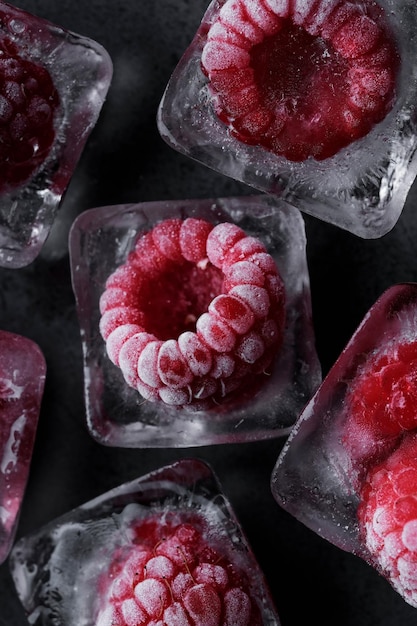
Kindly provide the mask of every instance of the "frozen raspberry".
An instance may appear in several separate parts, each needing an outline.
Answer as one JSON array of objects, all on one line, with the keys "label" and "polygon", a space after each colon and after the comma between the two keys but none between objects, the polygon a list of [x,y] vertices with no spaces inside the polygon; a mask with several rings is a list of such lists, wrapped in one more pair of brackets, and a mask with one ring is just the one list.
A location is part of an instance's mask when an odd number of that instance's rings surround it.
[{"label": "frozen raspberry", "polygon": [[54,123],[55,115],[59,105],[59,96],[47,69],[22,56],[16,45],[6,38],[0,42],[0,160],[1,164],[0,193],[8,191],[27,181],[36,171],[48,155],[55,137]]},{"label": "frozen raspberry", "polygon": [[413,606],[417,608],[417,434],[405,434],[397,449],[385,460],[370,470],[368,474],[360,495],[360,505],[358,509],[358,518],[362,535],[367,548],[375,561],[377,567],[399,593]]},{"label": "frozen raspberry", "polygon": [[125,381],[147,400],[160,401],[172,406],[202,409],[219,403],[230,394],[260,381],[265,374],[282,342],[285,320],[285,295],[284,284],[273,259],[259,239],[248,235],[237,225],[230,223],[213,224],[201,219],[166,219],[140,237],[124,265],[116,269],[106,282],[106,288],[100,299],[100,330],[107,347],[107,353],[112,362],[121,368]]},{"label": "frozen raspberry", "polygon": [[345,401],[346,413],[347,417],[344,427],[343,443],[348,449],[354,464],[366,467],[387,455],[403,433],[417,428],[417,342],[398,343],[370,360],[358,373],[356,378],[351,385]]},{"label": "frozen raspberry", "polygon": [[395,40],[389,29],[382,8],[372,0],[345,2],[341,0],[306,0],[299,2],[284,0],[226,0],[208,31],[207,40],[202,53],[202,70],[207,76],[215,110],[220,119],[228,125],[231,133],[244,142],[261,146],[292,161],[303,161],[309,157],[321,160],[330,157],[355,140],[367,134],[375,124],[381,121],[392,107],[399,61]]},{"label": "frozen raspberry", "polygon": [[96,626],[234,626],[261,626],[260,612],[245,574],[223,554],[207,542],[201,524],[162,522],[158,519],[148,519],[135,528],[136,537],[129,549],[121,549],[114,560],[107,576],[103,578],[104,597],[95,622]]}]

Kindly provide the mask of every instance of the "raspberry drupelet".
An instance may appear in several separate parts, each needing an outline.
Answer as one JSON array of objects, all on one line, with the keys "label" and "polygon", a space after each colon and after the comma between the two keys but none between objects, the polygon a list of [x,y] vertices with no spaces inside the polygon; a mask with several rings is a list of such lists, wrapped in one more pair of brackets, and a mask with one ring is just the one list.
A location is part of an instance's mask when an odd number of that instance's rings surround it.
[{"label": "raspberry drupelet", "polygon": [[60,103],[60,99],[50,74],[46,68],[25,57],[14,42],[6,37],[0,40],[0,162],[1,166],[0,183],[0,193],[11,191],[29,180],[47,157],[55,138],[55,119]]},{"label": "raspberry drupelet", "polygon": [[100,301],[100,332],[106,343],[108,356],[115,365],[121,368],[125,381],[149,401],[160,401],[172,407],[202,410],[216,406],[231,395],[261,380],[265,375],[282,343],[285,324],[285,286],[274,260],[260,240],[247,234],[237,225],[227,222],[214,225],[202,219],[188,218],[184,220],[175,218],[163,220],[141,236],[123,266],[118,267],[108,279]]},{"label": "raspberry drupelet", "polygon": [[310,157],[321,160],[331,157],[352,142],[364,136],[388,114],[395,100],[396,84],[399,65],[399,55],[396,42],[382,7],[372,0],[306,0],[293,2],[289,0],[226,0],[209,28],[201,59],[202,69],[207,78],[214,109],[217,115],[229,127],[230,133],[243,142],[260,146],[291,161],[303,161]]},{"label": "raspberry drupelet", "polygon": [[224,554],[207,540],[202,522],[198,519],[184,522],[156,517],[151,517],[142,521],[135,529],[135,538],[128,548],[121,549],[114,559],[107,574],[102,577],[103,599],[100,603],[95,626],[163,626],[167,624],[179,626],[261,626],[260,611],[255,600],[246,574]]},{"label": "raspberry drupelet", "polygon": [[364,542],[381,572],[412,607],[417,607],[417,433],[406,433],[397,449],[383,461],[373,467],[368,473],[360,494],[360,504],[358,510],[358,517]]}]

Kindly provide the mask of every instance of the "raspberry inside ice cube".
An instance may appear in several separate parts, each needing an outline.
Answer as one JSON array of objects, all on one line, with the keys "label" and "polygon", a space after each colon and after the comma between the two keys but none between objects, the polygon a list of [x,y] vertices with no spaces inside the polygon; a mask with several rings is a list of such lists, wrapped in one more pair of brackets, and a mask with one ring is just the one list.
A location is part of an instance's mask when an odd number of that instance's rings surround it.
[{"label": "raspberry inside ice cube", "polygon": [[220,119],[227,124],[232,134],[244,142],[261,146],[292,161],[303,161],[310,157],[320,160],[331,157],[353,141],[365,135],[386,116],[393,104],[399,60],[397,46],[382,9],[373,1],[345,3],[325,0],[294,3],[260,1],[257,12],[253,0],[226,0],[209,30],[202,54],[202,68],[207,77],[214,108]]},{"label": "raspberry inside ice cube", "polygon": [[398,342],[391,345],[379,354],[374,355],[366,364],[359,369],[356,378],[351,385],[345,401],[347,414],[344,426],[343,442],[352,458],[353,465],[366,468],[387,456],[405,433],[417,429],[417,416],[415,408],[417,401],[417,342]]},{"label": "raspberry inside ice cube", "polygon": [[227,222],[215,225],[203,220],[189,218],[164,220],[139,237],[125,264],[115,270],[106,282],[106,289],[100,297],[100,332],[106,343],[108,356],[113,363],[121,368],[125,381],[148,400],[159,401],[171,406],[199,409],[217,405],[230,393],[259,382],[266,373],[282,343],[285,320],[285,290],[283,280],[273,259],[261,241],[247,234],[237,225]]},{"label": "raspberry inside ice cube", "polygon": [[405,434],[395,451],[380,463],[371,468],[367,475],[360,493],[360,504],[358,508],[358,518],[362,536],[367,547],[381,572],[411,606],[417,607],[417,490],[417,441],[416,432]]},{"label": "raspberry inside ice cube", "polygon": [[211,626],[222,624],[237,626],[261,626],[260,612],[246,576],[236,563],[231,562],[226,553],[221,553],[218,546],[213,547],[206,538],[204,521],[195,514],[192,519],[182,522],[168,516],[167,520],[152,518],[143,520],[133,530],[135,538],[131,546],[119,549],[110,567],[110,572],[101,578],[102,598],[96,623],[101,626],[140,624],[146,626],[167,624]]},{"label": "raspberry inside ice cube", "polygon": [[50,74],[46,68],[28,59],[10,39],[4,38],[0,43],[0,160],[1,164],[0,185],[0,193],[11,190],[25,182],[33,175],[47,157],[55,138],[55,120],[60,104],[60,99]]}]

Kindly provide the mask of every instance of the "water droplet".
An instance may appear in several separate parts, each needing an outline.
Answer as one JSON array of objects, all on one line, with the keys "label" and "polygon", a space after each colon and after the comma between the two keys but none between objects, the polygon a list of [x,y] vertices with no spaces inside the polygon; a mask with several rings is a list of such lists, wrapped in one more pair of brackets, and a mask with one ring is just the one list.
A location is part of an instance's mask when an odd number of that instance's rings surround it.
[{"label": "water droplet", "polygon": [[11,19],[8,24],[9,28],[10,31],[15,34],[21,34],[25,31],[26,27],[23,21],[16,19]]}]

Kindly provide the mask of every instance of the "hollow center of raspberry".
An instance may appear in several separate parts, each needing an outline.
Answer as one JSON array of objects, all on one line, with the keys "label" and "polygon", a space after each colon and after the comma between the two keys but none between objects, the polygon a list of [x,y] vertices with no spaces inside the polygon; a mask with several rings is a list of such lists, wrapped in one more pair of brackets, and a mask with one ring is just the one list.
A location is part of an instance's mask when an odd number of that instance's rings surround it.
[{"label": "hollow center of raspberry", "polygon": [[322,101],[337,99],[339,89],[346,80],[347,65],[345,60],[330,44],[320,37],[311,35],[302,28],[286,19],[281,30],[254,47],[251,52],[251,65],[255,73],[255,81],[264,104],[268,109],[277,111],[278,116],[281,109],[287,109],[289,114],[312,107],[319,109]]},{"label": "hollow center of raspberry", "polygon": [[205,267],[200,267],[188,261],[178,264],[174,263],[156,278],[150,280],[141,291],[141,309],[145,316],[145,325],[147,332],[154,334],[159,340],[177,339],[182,332],[189,331],[195,331],[196,321],[207,309],[210,303],[222,290],[223,276],[220,270],[209,264]]}]

